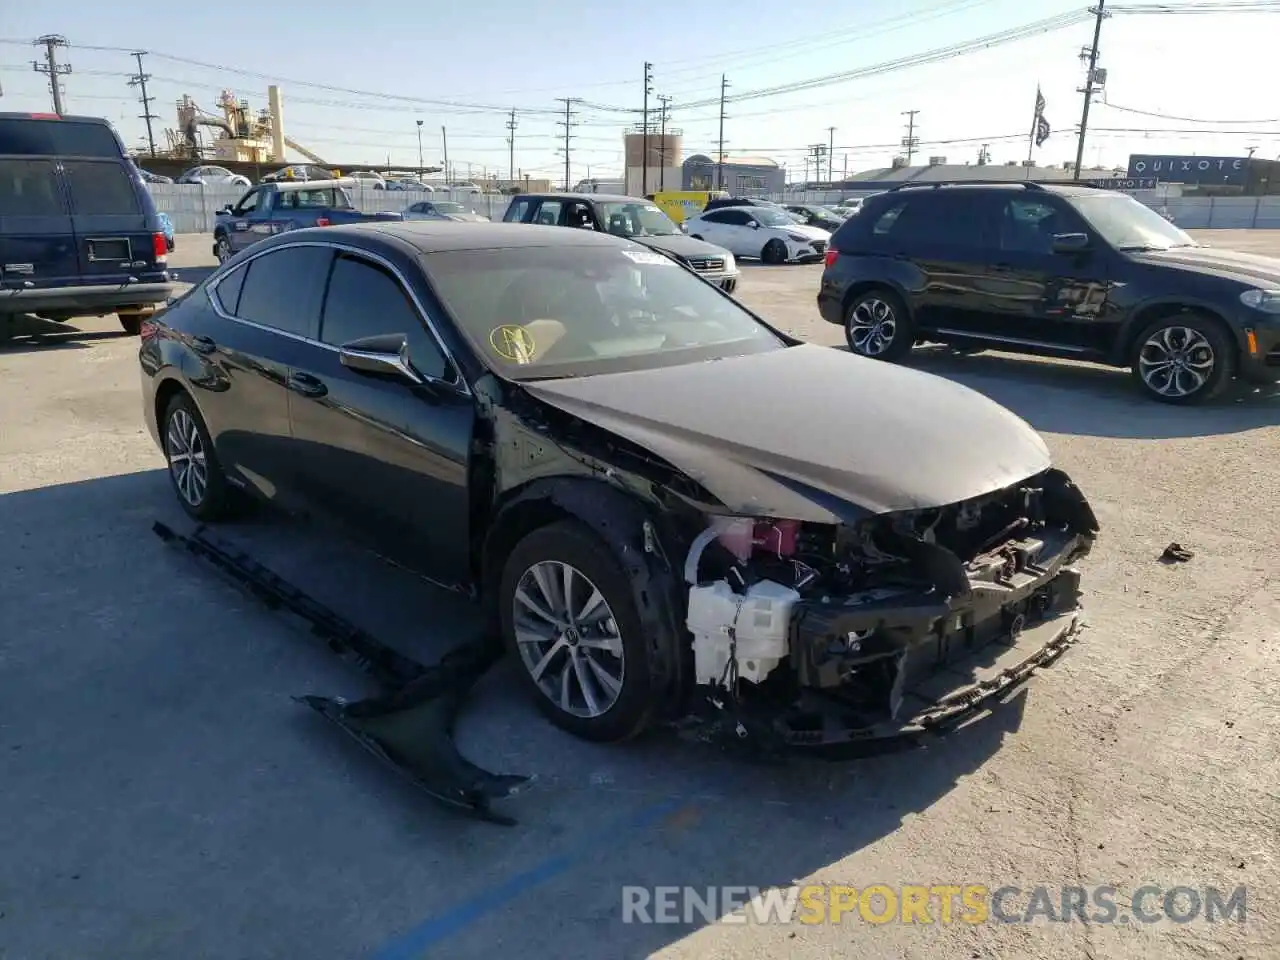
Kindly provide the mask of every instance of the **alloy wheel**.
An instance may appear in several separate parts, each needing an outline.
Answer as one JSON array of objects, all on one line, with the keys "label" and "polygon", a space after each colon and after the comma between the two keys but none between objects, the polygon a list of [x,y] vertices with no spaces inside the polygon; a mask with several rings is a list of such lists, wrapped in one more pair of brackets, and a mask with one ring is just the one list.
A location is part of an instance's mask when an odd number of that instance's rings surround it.
[{"label": "alloy wheel", "polygon": [[1156,331],[1143,345],[1139,355],[1139,373],[1146,386],[1160,396],[1172,398],[1187,397],[1200,391],[1208,381],[1214,370],[1216,358],[1213,348],[1207,337],[1199,331],[1185,326],[1169,326]]},{"label": "alloy wheel", "polygon": [[528,568],[518,581],[513,600],[513,618],[515,637],[523,664],[542,693],[565,713],[585,719],[600,717],[613,707],[621,693],[625,674],[624,650],[614,614],[598,587],[587,576],[569,564],[558,561],[541,561]]},{"label": "alloy wheel", "polygon": [[877,298],[868,298],[858,303],[851,311],[848,322],[848,331],[851,344],[855,351],[866,356],[872,357],[882,355],[892,344],[897,332],[897,323],[893,308],[886,302]]},{"label": "alloy wheel", "polygon": [[201,436],[194,419],[186,410],[179,408],[173,412],[169,420],[165,446],[171,474],[179,494],[190,507],[199,509],[205,498],[208,485],[208,464]]},{"label": "alloy wheel", "polygon": [[231,253],[227,239],[224,237],[218,240],[216,245],[217,249],[216,253],[216,257],[219,263],[224,263],[231,258]]}]

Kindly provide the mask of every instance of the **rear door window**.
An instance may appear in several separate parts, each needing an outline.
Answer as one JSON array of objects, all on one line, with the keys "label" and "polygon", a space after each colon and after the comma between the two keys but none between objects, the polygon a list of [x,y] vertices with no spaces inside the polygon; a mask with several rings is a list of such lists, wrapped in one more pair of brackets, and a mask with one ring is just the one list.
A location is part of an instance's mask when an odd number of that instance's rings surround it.
[{"label": "rear door window", "polygon": [[105,124],[76,121],[16,118],[2,118],[0,122],[0,155],[78,157],[122,158],[123,151],[112,129]]},{"label": "rear door window", "polygon": [[242,286],[235,316],[283,332],[311,339],[317,339],[320,305],[333,250],[325,246],[296,246],[274,250],[252,260]]},{"label": "rear door window", "polygon": [[135,185],[122,162],[73,160],[64,160],[63,165],[74,213],[81,216],[96,216],[142,213]]},{"label": "rear door window", "polygon": [[0,217],[33,217],[66,216],[66,211],[57,176],[55,163],[51,160],[0,159]]}]

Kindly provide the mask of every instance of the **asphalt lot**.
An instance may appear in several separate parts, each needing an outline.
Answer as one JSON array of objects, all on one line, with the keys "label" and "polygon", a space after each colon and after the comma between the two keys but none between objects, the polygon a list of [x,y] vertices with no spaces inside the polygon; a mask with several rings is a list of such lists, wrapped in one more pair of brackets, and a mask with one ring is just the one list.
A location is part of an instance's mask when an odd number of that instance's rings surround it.
[{"label": "asphalt lot", "polygon": [[[1124,372],[989,353],[967,358],[920,350],[911,363],[985,392],[1031,421],[1091,499],[1105,530],[1085,568],[1089,627],[1081,644],[988,719],[929,749],[848,763],[750,767],[660,735],[623,747],[593,747],[555,731],[518,694],[506,665],[482,682],[459,726],[463,751],[490,771],[537,774],[536,783],[504,807],[521,821],[511,829],[469,821],[422,798],[289,698],[302,693],[360,695],[370,688],[282,615],[270,613],[149,532],[156,518],[187,530],[141,418],[135,342],[106,317],[75,326],[30,328],[0,352],[0,955],[4,960],[176,958],[490,958],[705,957],[1058,958],[1262,958],[1280,955],[1280,705],[1280,398],[1255,394],[1207,409],[1175,410],[1139,398]],[[622,924],[622,885],[785,886],[798,883],[1118,887],[1121,906],[1140,885],[1248,888],[1246,923],[870,924],[851,914],[842,925]],[[288,521],[259,517],[222,533],[374,632],[432,659],[473,629],[470,610],[399,572]],[[824,344],[843,342],[813,308],[819,267],[748,267],[739,295],[784,328]],[[184,279],[198,280],[210,266],[207,237],[182,236],[172,261]],[[1280,233],[1211,231],[1207,242],[1280,254]],[[1171,540],[1195,551],[1191,562],[1166,567],[1157,558]]]}]

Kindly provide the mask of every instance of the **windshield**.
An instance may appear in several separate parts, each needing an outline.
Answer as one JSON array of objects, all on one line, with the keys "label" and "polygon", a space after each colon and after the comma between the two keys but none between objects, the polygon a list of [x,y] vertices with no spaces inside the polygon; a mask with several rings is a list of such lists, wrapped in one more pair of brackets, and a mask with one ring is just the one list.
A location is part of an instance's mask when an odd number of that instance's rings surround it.
[{"label": "windshield", "polygon": [[1109,244],[1119,249],[1166,249],[1198,245],[1192,237],[1166,220],[1153,210],[1127,195],[1114,193],[1068,197],[1069,201]]},{"label": "windshield", "polygon": [[643,202],[602,202],[597,204],[597,211],[601,222],[609,233],[625,237],[640,236],[672,236],[680,232],[675,223],[656,205]]},{"label": "windshield", "polygon": [[462,204],[455,202],[441,201],[437,201],[433,203],[436,211],[442,214],[460,214],[468,212]]},{"label": "windshield", "polygon": [[793,226],[800,222],[800,218],[793,214],[773,207],[752,207],[749,211],[752,218],[763,226],[776,227],[784,227]]},{"label": "windshield", "polygon": [[666,256],[635,244],[599,246],[595,244],[467,250],[425,254],[422,260],[433,287],[461,331],[490,366],[513,379],[543,379],[584,376],[724,358],[782,348],[783,342],[737,303]]}]

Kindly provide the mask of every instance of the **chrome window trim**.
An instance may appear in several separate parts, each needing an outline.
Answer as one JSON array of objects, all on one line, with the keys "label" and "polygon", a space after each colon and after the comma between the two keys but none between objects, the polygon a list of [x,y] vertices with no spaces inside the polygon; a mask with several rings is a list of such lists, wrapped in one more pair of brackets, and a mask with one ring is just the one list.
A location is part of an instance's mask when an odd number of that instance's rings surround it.
[{"label": "chrome window trim", "polygon": [[439,334],[429,314],[411,285],[397,267],[379,254],[341,242],[314,240],[303,240],[279,244],[256,252],[237,265],[211,280],[207,286],[214,311],[221,318],[337,353],[341,351],[339,347],[305,336],[233,315],[226,311],[217,295],[217,287],[230,274],[245,268],[255,260],[272,252],[297,247],[321,247],[366,258],[387,270],[406,292],[419,316],[447,363],[455,373],[453,380],[445,380],[420,372],[424,380],[457,389],[469,397],[473,393],[464,378],[461,369]]}]

